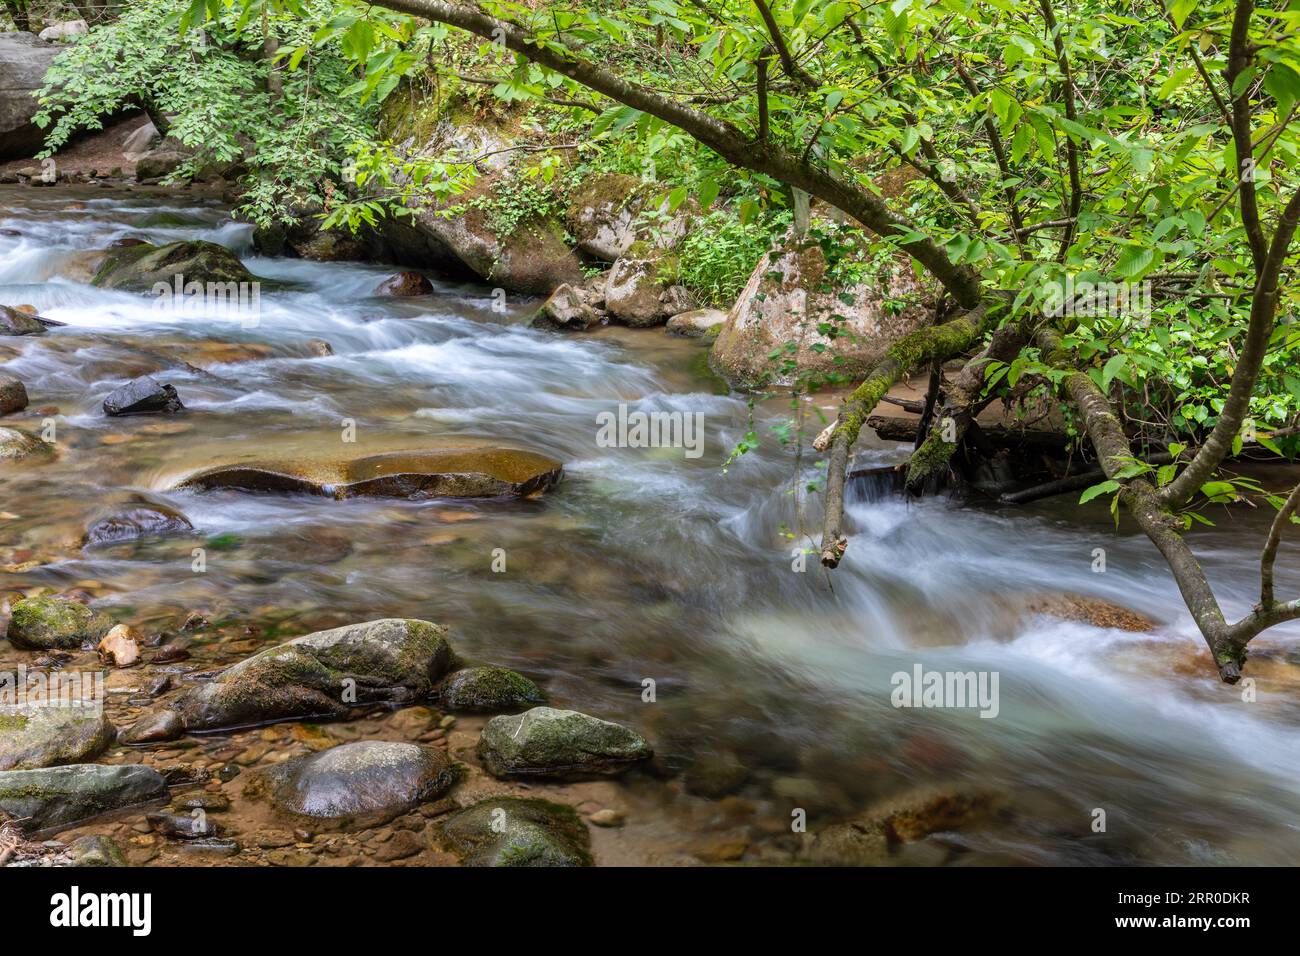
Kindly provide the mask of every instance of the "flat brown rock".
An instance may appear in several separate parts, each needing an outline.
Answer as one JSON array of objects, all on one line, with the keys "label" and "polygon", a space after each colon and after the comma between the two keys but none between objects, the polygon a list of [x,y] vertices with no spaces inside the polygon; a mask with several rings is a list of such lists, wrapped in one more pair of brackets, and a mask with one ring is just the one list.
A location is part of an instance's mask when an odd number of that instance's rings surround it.
[{"label": "flat brown rock", "polygon": [[317,494],[341,499],[353,497],[392,497],[414,499],[449,497],[495,498],[531,496],[546,491],[561,479],[562,464],[533,452],[501,448],[482,448],[393,452],[344,461],[245,462],[206,469],[182,479],[176,487],[209,490],[225,488],[250,491]]}]

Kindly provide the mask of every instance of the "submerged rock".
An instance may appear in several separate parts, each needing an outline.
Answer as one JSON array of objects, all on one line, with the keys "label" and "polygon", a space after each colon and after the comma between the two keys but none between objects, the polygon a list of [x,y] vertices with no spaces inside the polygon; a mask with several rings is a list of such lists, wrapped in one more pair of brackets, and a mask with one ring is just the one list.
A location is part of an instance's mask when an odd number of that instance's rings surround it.
[{"label": "submerged rock", "polygon": [[168,793],[163,777],[154,769],[136,765],[116,766],[77,764],[43,769],[0,771],[0,810],[10,816],[23,830],[32,831],[64,826],[116,809],[133,806],[163,798]]},{"label": "submerged rock", "polygon": [[317,632],[267,649],[217,674],[211,681],[188,688],[176,700],[143,716],[121,735],[124,742],[171,739],[188,730],[206,730],[250,725],[291,718],[344,716],[353,706],[379,702],[404,702],[424,697],[449,666],[453,656],[442,626],[414,619],[384,619]]},{"label": "submerged rock", "polygon": [[0,416],[23,410],[29,403],[28,395],[25,386],[19,379],[4,373],[0,373]]},{"label": "submerged rock", "polygon": [[590,866],[592,862],[589,851],[590,837],[586,827],[573,807],[536,799],[504,797],[483,801],[450,817],[443,825],[443,835],[465,865],[481,867],[562,867]]},{"label": "submerged rock", "polygon": [[0,771],[36,769],[92,759],[104,751],[114,741],[115,729],[107,719],[90,707],[62,706],[44,703],[15,706],[0,706]]},{"label": "submerged rock", "polygon": [[653,756],[653,751],[641,735],[621,725],[577,712],[536,706],[522,715],[493,717],[484,728],[478,746],[478,753],[489,772],[498,777],[526,777],[575,778],[616,775]]},{"label": "submerged rock", "polygon": [[309,493],[342,499],[354,497],[393,497],[411,499],[450,497],[522,497],[540,493],[552,487],[562,476],[561,464],[536,453],[509,449],[481,448],[461,450],[397,452],[338,462],[250,462],[211,468],[183,479],[177,487],[206,490],[228,488],[248,491]]},{"label": "submerged rock", "polygon": [[17,461],[36,456],[47,456],[53,453],[53,447],[37,438],[19,429],[0,427],[0,461]]},{"label": "submerged rock", "polygon": [[92,279],[92,284],[99,287],[124,291],[151,292],[160,284],[174,290],[177,275],[181,275],[183,285],[194,282],[219,284],[221,294],[231,293],[228,283],[243,283],[264,282],[250,272],[232,251],[215,243],[194,240],[177,242],[159,246],[144,244],[108,250]]},{"label": "submerged rock", "polygon": [[193,526],[184,514],[168,506],[137,499],[114,509],[109,513],[96,517],[89,523],[82,540],[82,547],[104,545],[147,537],[158,537],[177,534],[187,534],[193,531]]},{"label": "submerged rock", "polygon": [[880,802],[866,812],[861,819],[820,828],[805,853],[807,861],[820,865],[853,866],[886,864],[892,845],[920,840],[933,833],[960,829],[984,818],[996,804],[994,794],[966,789],[921,788]]},{"label": "submerged rock", "polygon": [[1087,623],[1097,627],[1122,630],[1133,633],[1143,633],[1153,631],[1158,624],[1146,615],[1102,598],[1072,594],[1030,596],[1024,600],[1023,608],[1029,614],[1049,616],[1064,620]]},{"label": "submerged rock", "polygon": [[279,811],[294,816],[371,826],[386,822],[426,801],[440,797],[453,785],[456,776],[447,757],[438,749],[397,742],[363,741],[343,744],[324,751],[288,760],[263,772],[250,789],[254,793],[264,793]]},{"label": "submerged rock", "polygon": [[136,379],[113,391],[103,402],[103,410],[109,416],[123,416],[145,414],[169,414],[185,410],[173,385],[158,382],[152,377],[147,375]]},{"label": "submerged rock", "polygon": [[481,666],[462,669],[449,675],[436,691],[446,709],[469,712],[497,712],[519,710],[544,702],[545,697],[535,683],[517,672],[501,667]]},{"label": "submerged rock", "polygon": [[382,281],[373,292],[376,296],[415,297],[430,295],[434,291],[431,281],[425,276],[417,272],[405,271],[393,275]]},{"label": "submerged rock", "polygon": [[56,596],[42,596],[22,599],[13,605],[7,636],[16,649],[40,650],[61,648],[70,649],[96,643],[106,635],[114,623],[108,615],[69,598]]}]

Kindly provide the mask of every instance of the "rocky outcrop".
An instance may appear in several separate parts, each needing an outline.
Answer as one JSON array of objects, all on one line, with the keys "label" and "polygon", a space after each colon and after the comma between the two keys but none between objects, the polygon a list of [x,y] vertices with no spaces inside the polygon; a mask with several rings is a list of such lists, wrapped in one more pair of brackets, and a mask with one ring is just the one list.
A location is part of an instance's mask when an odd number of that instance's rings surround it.
[{"label": "rocky outcrop", "polygon": [[104,288],[136,292],[151,292],[160,284],[174,290],[177,275],[182,276],[182,283],[266,283],[247,270],[237,256],[227,248],[214,243],[202,241],[182,241],[159,246],[144,244],[112,249],[106,253],[92,280],[92,284]]},{"label": "rocky outcrop", "polygon": [[63,827],[114,810],[162,799],[168,793],[163,777],[154,769],[137,765],[115,766],[78,764],[44,769],[0,771],[0,811],[11,817],[23,830],[34,831]]},{"label": "rocky outcrop", "polygon": [[[875,260],[869,278],[847,284],[838,276],[856,274],[860,268],[844,269],[845,262],[828,262],[821,244],[810,237],[789,237],[773,251],[763,256],[729,314],[710,351],[710,366],[736,388],[753,388],[765,385],[789,386],[797,376],[835,374],[859,378],[900,338],[932,321],[929,298],[905,263],[886,258]],[[768,357],[779,350],[780,358]],[[783,351],[792,343],[794,351]]]},{"label": "rocky outcrop", "polygon": [[589,851],[590,839],[586,826],[572,807],[541,800],[504,797],[485,800],[450,817],[443,825],[443,835],[464,865],[480,867],[563,867],[590,866],[592,862]]},{"label": "rocky outcrop", "polygon": [[44,650],[60,648],[71,649],[99,642],[113,626],[113,621],[108,615],[69,598],[57,596],[39,596],[22,599],[13,605],[7,633],[8,639],[15,648],[31,650]]},{"label": "rocky outcrop", "polygon": [[185,410],[174,386],[159,382],[150,376],[142,376],[113,391],[103,402],[103,411],[110,416],[124,416],[148,414],[170,414]]},{"label": "rocky outcrop", "polygon": [[417,500],[445,497],[524,497],[544,492],[558,482],[563,471],[561,464],[538,454],[511,449],[483,448],[477,449],[400,452],[369,456],[348,461],[304,462],[249,462],[212,468],[184,478],[177,487],[206,490],[228,488],[250,491],[317,494],[340,499],[356,497],[393,497]]},{"label": "rocky outcrop", "polygon": [[114,741],[115,729],[107,719],[90,706],[73,706],[55,705],[52,701],[18,706],[0,706],[0,771],[35,769],[94,759]]},{"label": "rocky outcrop", "polygon": [[481,666],[458,670],[447,677],[437,689],[436,693],[445,708],[453,711],[487,713],[516,711],[545,702],[545,697],[535,683],[517,672],[501,667]]},{"label": "rocky outcrop", "polygon": [[314,633],[265,650],[217,674],[211,681],[184,690],[177,699],[147,714],[120,735],[125,742],[171,739],[189,730],[205,730],[248,725],[289,718],[345,716],[353,706],[379,702],[403,702],[425,697],[451,664],[452,654],[443,627],[415,619],[383,619]]},{"label": "rocky outcrop", "polygon": [[500,716],[492,718],[483,729],[477,751],[488,771],[497,777],[540,777],[560,779],[581,779],[586,777],[616,775],[653,756],[653,751],[641,735],[623,726],[578,712],[538,706],[518,716]]},{"label": "rocky outcrop", "polygon": [[361,741],[340,745],[321,752],[288,760],[265,771],[248,789],[252,795],[265,795],[282,814],[354,827],[380,825],[426,801],[442,796],[456,780],[449,759],[438,749],[397,742]]},{"label": "rocky outcrop", "polygon": [[24,32],[0,33],[0,160],[31,156],[40,151],[46,132],[31,122],[38,109],[38,103],[32,94],[43,86],[45,73],[59,50],[58,46]]}]

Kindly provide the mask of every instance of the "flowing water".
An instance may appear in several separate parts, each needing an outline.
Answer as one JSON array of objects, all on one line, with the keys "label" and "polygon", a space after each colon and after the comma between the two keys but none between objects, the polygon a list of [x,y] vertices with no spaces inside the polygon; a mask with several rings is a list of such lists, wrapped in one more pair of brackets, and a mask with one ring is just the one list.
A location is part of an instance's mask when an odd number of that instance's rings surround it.
[{"label": "flowing water", "polygon": [[[1022,508],[895,500],[857,487],[849,507],[852,539],[841,569],[828,576],[810,555],[801,573],[797,528],[817,528],[817,502],[791,493],[815,473],[769,432],[789,411],[775,400],[754,409],[763,445],[723,471],[722,464],[747,429],[748,404],[707,374],[703,345],[651,331],[608,329],[584,337],[539,333],[524,327],[534,303],[510,297],[500,313],[488,288],[437,281],[434,296],[409,301],[373,297],[385,266],[257,258],[250,233],[214,201],[154,191],[0,189],[0,303],[28,303],[66,325],[40,337],[0,339],[0,368],[26,382],[32,407],[3,423],[56,429],[58,458],[0,471],[0,595],[41,587],[83,591],[120,620],[171,632],[194,610],[218,625],[213,638],[192,641],[192,670],[227,663],[291,634],[375,617],[413,616],[447,624],[462,657],[514,667],[539,681],[553,703],[629,724],[648,734],[660,754],[654,769],[602,787],[598,799],[630,810],[626,827],[597,834],[597,860],[632,863],[795,860],[809,834],[920,787],[996,793],[991,815],[894,852],[895,863],[1294,863],[1300,855],[1300,627],[1279,627],[1254,642],[1255,700],[1219,682],[1166,569],[1146,539],[1064,499]],[[484,443],[536,450],[565,463],[564,482],[540,499],[516,502],[352,500],[171,490],[181,474],[244,455],[278,459]],[[157,307],[155,299],[85,285],[85,252],[130,234],[158,242],[200,237],[232,247],[255,274],[291,284],[261,296],[259,320]],[[1232,511],[1194,539],[1231,615],[1251,606],[1267,514]],[[193,521],[195,535],[82,550],[77,542],[89,515],[134,491],[172,504]],[[600,447],[596,416],[623,403],[633,410],[702,413],[706,440],[698,459],[678,449]],[[997,672],[998,712],[893,707],[892,675],[924,670]],[[1071,593],[1100,597],[1151,616],[1158,627],[1142,635],[1027,612],[1031,598]],[[137,375],[160,370],[189,408],[176,418],[107,419],[98,407],[109,391]],[[900,461],[907,450],[864,437],[859,467]],[[1282,550],[1279,591],[1300,593],[1294,550]],[[138,225],[160,211],[181,217],[161,229]],[[792,811],[807,811],[808,834],[791,833]],[[206,572],[192,570],[194,547],[207,546]],[[243,746],[229,734],[204,747]],[[142,759],[121,747],[106,760]],[[389,735],[381,719],[360,732]]]}]

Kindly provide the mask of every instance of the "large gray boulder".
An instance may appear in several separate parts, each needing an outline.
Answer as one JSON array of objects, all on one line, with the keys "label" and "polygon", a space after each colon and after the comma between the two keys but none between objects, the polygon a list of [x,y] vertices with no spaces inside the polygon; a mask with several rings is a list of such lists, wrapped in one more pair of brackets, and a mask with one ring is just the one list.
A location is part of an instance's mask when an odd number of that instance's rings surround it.
[{"label": "large gray boulder", "polygon": [[0,33],[0,160],[30,157],[42,148],[46,131],[30,122],[38,110],[38,103],[32,94],[43,86],[45,73],[60,48],[57,44],[44,41],[28,32]]},{"label": "large gray boulder", "polygon": [[99,755],[112,743],[115,733],[113,726],[103,715],[90,706],[57,706],[47,703],[15,706],[0,706],[0,771],[34,769],[89,760]]},{"label": "large gray boulder", "polygon": [[9,816],[24,830],[33,831],[62,827],[114,810],[158,800],[168,794],[164,778],[154,769],[136,765],[112,766],[89,764],[77,764],[43,769],[0,771],[0,811]]},{"label": "large gray boulder", "polygon": [[423,698],[449,667],[453,656],[442,626],[414,619],[383,619],[313,633],[265,650],[217,674],[211,681],[190,687],[171,703],[149,712],[120,736],[127,743],[176,738],[186,731],[235,727],[291,718],[344,716],[354,706],[380,702],[399,703]]},{"label": "large gray boulder", "polygon": [[72,649],[98,642],[113,626],[114,622],[108,615],[70,598],[59,596],[36,596],[20,600],[13,604],[7,635],[14,648],[29,650]]},{"label": "large gray boulder", "polygon": [[498,777],[533,777],[572,779],[616,775],[653,756],[653,752],[643,736],[628,728],[581,713],[541,706],[519,715],[494,717],[483,729],[477,751],[489,772]]}]

